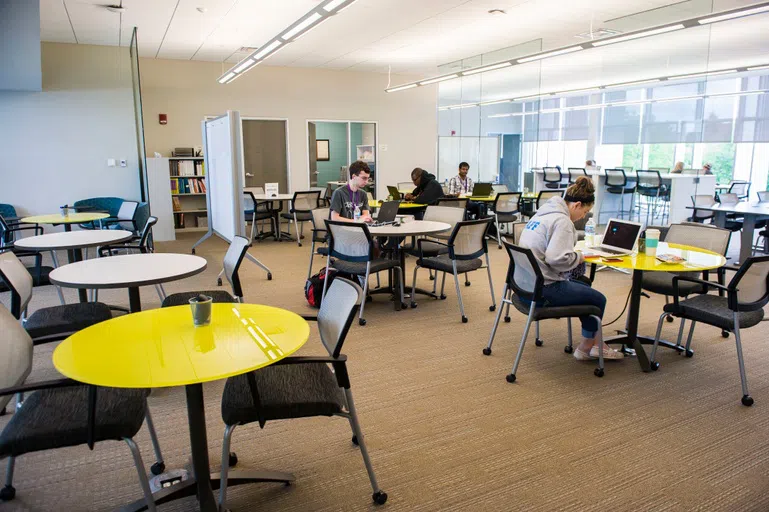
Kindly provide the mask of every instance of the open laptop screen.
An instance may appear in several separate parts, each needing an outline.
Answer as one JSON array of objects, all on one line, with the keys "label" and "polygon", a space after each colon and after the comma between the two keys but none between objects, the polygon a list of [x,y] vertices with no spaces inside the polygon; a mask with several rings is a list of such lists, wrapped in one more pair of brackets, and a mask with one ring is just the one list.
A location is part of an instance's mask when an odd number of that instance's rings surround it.
[{"label": "open laptop screen", "polygon": [[634,223],[628,223],[616,220],[611,220],[607,226],[602,243],[605,246],[609,246],[631,251],[640,232],[641,225]]}]

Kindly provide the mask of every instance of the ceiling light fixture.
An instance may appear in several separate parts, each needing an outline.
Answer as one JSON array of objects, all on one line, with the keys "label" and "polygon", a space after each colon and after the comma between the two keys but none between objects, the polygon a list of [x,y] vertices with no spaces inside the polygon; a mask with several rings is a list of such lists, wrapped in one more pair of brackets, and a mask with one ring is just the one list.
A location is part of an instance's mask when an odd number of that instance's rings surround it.
[{"label": "ceiling light fixture", "polygon": [[[584,49],[589,49],[641,38],[662,34],[669,32],[701,26],[702,24],[719,22],[769,11],[769,1],[748,7],[692,18],[675,23],[646,29],[616,37],[612,37],[586,42],[578,46],[571,46],[543,53],[526,56],[520,58],[498,63],[501,68],[525,63],[571,53]],[[481,66],[477,68],[472,68],[461,72],[462,77],[499,68],[485,69],[489,66]],[[389,92],[413,88],[409,87],[396,86],[385,90]],[[421,82],[426,82],[434,77],[430,77],[407,85],[419,86]]]},{"label": "ceiling light fixture", "polygon": [[578,51],[583,50],[583,47],[578,45],[579,46],[575,46],[553,51],[540,54],[528,57],[517,59],[517,63],[521,64],[534,61],[553,57]]},{"label": "ceiling light fixture", "polygon": [[731,69],[729,70],[718,71],[712,72],[707,72],[688,74],[684,75],[680,75],[668,77],[668,80],[672,80],[687,79],[704,77],[721,75],[726,74],[735,73],[738,71],[735,69]]},{"label": "ceiling light fixture", "polygon": [[513,100],[508,99],[504,99],[502,100],[498,100],[483,102],[480,103],[481,106],[486,106],[498,104],[509,103]]},{"label": "ceiling light fixture", "polygon": [[502,68],[508,67],[512,65],[509,61],[505,61],[507,62],[503,62],[486,66],[479,68],[472,69],[467,71],[463,71],[461,75],[466,76]]},{"label": "ceiling light fixture", "polygon": [[763,5],[739,9],[723,14],[701,18],[697,22],[701,25],[724,21],[746,16],[767,12],[769,12],[769,3],[764,3]]},{"label": "ceiling light fixture", "polygon": [[386,92],[396,92],[409,89],[416,87],[417,87],[418,83],[414,83],[412,84],[408,84],[388,89],[386,89]]},{"label": "ceiling light fixture", "polygon": [[616,84],[606,85],[605,88],[609,88],[622,87],[640,85],[657,82],[662,80],[658,78],[653,79],[649,79],[620,83]]},{"label": "ceiling light fixture", "polygon": [[479,105],[476,103],[467,103],[469,104],[453,105],[448,107],[449,110],[462,109],[466,108],[475,107]]},{"label": "ceiling light fixture", "polygon": [[[262,62],[267,58],[319,25],[326,20],[340,12],[355,2],[357,0],[325,0],[319,5],[315,7],[278,35],[270,39],[262,46],[231,68],[218,79],[218,83],[228,83]],[[418,86],[413,83],[413,87]]]},{"label": "ceiling light fixture", "polygon": [[686,28],[682,23],[649,30],[646,30],[617,37],[599,40],[592,42],[592,46],[597,47],[623,42],[670,32]]},{"label": "ceiling light fixture", "polygon": [[748,67],[747,70],[749,71],[753,71],[769,69],[769,65],[762,65],[764,66],[760,66]]},{"label": "ceiling light fixture", "polygon": [[460,75],[456,74],[451,74],[453,75],[448,75],[440,77],[434,78],[419,82],[418,85],[422,86],[440,82],[451,79],[457,78]]}]

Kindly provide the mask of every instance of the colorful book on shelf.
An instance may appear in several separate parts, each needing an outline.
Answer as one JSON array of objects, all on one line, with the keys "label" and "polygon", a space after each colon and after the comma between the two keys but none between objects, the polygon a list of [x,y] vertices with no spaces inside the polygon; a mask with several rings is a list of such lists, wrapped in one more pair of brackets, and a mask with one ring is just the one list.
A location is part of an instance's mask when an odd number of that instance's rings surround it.
[{"label": "colorful book on shelf", "polygon": [[181,210],[181,203],[178,197],[172,197],[172,205],[173,211],[177,211]]}]

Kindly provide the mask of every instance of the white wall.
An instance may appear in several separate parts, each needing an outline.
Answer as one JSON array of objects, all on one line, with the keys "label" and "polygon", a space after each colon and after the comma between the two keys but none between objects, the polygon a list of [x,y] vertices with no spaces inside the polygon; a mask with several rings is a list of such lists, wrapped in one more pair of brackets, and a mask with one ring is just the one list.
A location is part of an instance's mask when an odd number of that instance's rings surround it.
[{"label": "white wall", "polygon": [[[219,85],[216,80],[226,68],[216,63],[166,60],[140,59],[147,155],[152,157],[155,151],[167,157],[174,147],[195,147],[201,145],[200,121],[206,115],[219,115],[228,110],[239,110],[242,117],[287,118],[289,125],[290,168],[292,189],[300,190],[309,186],[307,139],[307,119],[378,121],[380,150],[378,155],[379,193],[383,193],[387,184],[409,180],[411,169],[419,167],[435,171],[437,90],[431,86],[397,94],[386,94],[387,76],[383,74],[336,71],[317,69],[259,66],[229,85]],[[408,82],[417,78],[409,76],[392,76],[392,83]],[[168,125],[160,125],[157,118],[160,113],[168,114]],[[381,145],[387,145],[387,151],[381,151]]]},{"label": "white wall", "polygon": [[[136,141],[128,50],[123,48],[64,44],[42,43],[43,92],[33,93],[0,91],[0,184],[0,203],[13,204],[21,214],[57,213],[59,206],[89,197],[114,196],[138,200],[139,188]],[[110,168],[106,166],[108,158],[126,159],[129,166]]]}]

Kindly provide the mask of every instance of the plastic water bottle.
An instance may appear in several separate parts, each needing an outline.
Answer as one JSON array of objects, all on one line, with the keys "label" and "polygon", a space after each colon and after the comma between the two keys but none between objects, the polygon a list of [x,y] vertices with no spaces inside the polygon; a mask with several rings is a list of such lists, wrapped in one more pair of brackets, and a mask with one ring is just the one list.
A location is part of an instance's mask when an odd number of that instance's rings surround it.
[{"label": "plastic water bottle", "polygon": [[359,205],[356,204],[354,208],[354,221],[357,222],[358,222],[361,216],[361,211]]},{"label": "plastic water bottle", "polygon": [[587,222],[585,226],[585,242],[586,246],[591,247],[594,245],[595,239],[595,224],[592,217]]}]

